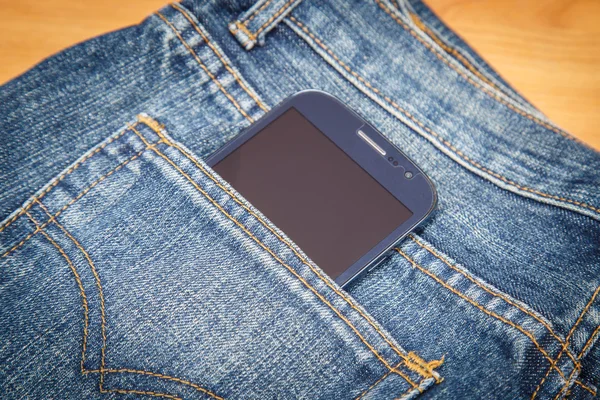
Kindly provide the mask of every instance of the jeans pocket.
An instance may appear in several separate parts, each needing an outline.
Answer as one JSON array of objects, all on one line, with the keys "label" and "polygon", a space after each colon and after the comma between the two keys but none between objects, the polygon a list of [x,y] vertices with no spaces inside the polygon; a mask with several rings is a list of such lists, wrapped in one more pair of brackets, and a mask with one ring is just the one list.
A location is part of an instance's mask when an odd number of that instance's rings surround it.
[{"label": "jeans pocket", "polygon": [[0,352],[1,381],[10,397],[70,397],[97,396],[99,392],[178,398],[390,398],[417,395],[441,380],[433,363],[403,349],[354,299],[344,292],[275,227],[200,160],[172,139],[160,124],[144,114],[136,122],[94,148],[34,196],[2,226],[3,282],[2,326],[10,327],[1,334],[6,345]]}]

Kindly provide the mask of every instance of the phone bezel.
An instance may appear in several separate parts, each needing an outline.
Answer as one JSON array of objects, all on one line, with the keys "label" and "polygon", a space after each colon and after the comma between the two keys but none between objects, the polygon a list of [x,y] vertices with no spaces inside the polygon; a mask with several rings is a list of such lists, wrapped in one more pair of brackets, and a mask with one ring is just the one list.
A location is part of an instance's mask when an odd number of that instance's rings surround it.
[{"label": "phone bezel", "polygon": [[[368,270],[384,257],[391,249],[429,215],[435,207],[437,199],[436,192],[433,184],[420,168],[377,130],[352,110],[336,98],[324,92],[315,90],[306,90],[298,93],[286,99],[249,127],[210,156],[206,161],[211,168],[239,147],[292,107],[300,113],[343,151],[414,214],[341,274],[333,280],[341,286],[346,285],[364,271]],[[360,129],[386,153],[385,157],[357,134]],[[414,176],[410,179],[405,178],[405,171],[411,171]],[[387,157],[392,157],[399,165],[394,165]]]}]

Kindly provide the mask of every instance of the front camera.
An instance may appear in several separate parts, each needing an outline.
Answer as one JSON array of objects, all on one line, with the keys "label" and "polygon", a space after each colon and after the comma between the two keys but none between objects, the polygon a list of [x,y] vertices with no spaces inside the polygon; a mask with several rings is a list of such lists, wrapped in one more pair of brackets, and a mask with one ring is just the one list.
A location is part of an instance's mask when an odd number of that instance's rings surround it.
[{"label": "front camera", "polygon": [[406,179],[411,179],[413,177],[413,173],[409,171],[406,171],[404,175]]}]

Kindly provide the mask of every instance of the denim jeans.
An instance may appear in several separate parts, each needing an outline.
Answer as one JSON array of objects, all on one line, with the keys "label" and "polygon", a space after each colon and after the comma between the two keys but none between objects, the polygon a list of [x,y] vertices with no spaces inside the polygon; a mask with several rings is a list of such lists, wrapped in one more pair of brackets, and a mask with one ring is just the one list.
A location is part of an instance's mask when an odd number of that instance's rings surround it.
[{"label": "denim jeans", "polygon": [[[600,384],[600,156],[557,127],[510,86],[418,0],[185,0],[162,9],[138,25],[82,43],[54,56],[0,88],[0,218],[4,219],[0,229],[0,389],[3,398],[66,398],[339,399],[593,398]],[[283,99],[303,89],[320,89],[340,98],[409,155],[434,180],[440,200],[436,211],[385,262],[341,290],[291,240],[201,161]]]}]

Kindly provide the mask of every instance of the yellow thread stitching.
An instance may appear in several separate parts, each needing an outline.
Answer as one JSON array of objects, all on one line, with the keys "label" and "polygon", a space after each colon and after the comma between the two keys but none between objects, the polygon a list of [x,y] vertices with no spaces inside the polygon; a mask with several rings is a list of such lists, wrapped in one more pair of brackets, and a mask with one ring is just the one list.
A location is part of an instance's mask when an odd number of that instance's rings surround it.
[{"label": "yellow thread stitching", "polygon": [[445,355],[439,360],[434,360],[427,362],[420,357],[414,352],[408,352],[409,361],[405,362],[407,367],[423,376],[433,376],[437,384],[443,381],[443,378],[435,377],[433,374],[434,369],[437,368],[443,364],[445,359]]},{"label": "yellow thread stitching", "polygon": [[410,113],[395,103],[392,99],[385,95],[362,77],[352,70],[342,61],[319,39],[313,34],[300,22],[290,15],[289,19],[295,23],[301,29],[306,33],[323,49],[338,62],[338,64],[369,88],[375,93],[379,95],[388,103],[406,116],[426,131],[435,137],[447,147],[466,161],[478,169],[483,171],[508,184],[515,187],[520,190],[536,194],[543,197],[566,202],[592,210],[600,213],[600,209],[585,203],[562,197],[545,193],[519,184],[483,166],[470,158],[461,151],[455,147],[448,141],[426,126]]},{"label": "yellow thread stitching", "polygon": [[592,394],[594,396],[596,396],[597,392],[591,388],[587,386],[580,381],[579,380],[575,380],[575,384],[580,386],[585,390]]},{"label": "yellow thread stitching", "polygon": [[489,85],[493,87],[497,90],[502,91],[499,87],[486,77],[467,59],[456,49],[449,46],[440,39],[432,30],[428,28],[425,24],[417,15],[413,13],[409,13],[412,20],[417,26],[420,29],[425,33],[433,40],[444,50],[451,55],[458,59],[466,68],[485,82]]},{"label": "yellow thread stitching", "polygon": [[127,389],[108,389],[100,388],[100,393],[111,393],[128,394],[132,394],[145,395],[157,397],[167,398],[175,400],[182,400],[182,398],[175,396],[167,394],[150,391],[129,390]]},{"label": "yellow thread stitching", "polygon": [[518,325],[507,319],[493,312],[488,310],[476,302],[461,293],[429,271],[419,265],[401,250],[398,248],[394,248],[397,252],[410,262],[412,266],[418,269],[455,294],[487,314],[497,319],[518,330],[529,338],[535,346],[550,363],[553,368],[565,379],[564,375],[561,370],[557,367],[552,359],[544,349],[539,344],[533,335]]},{"label": "yellow thread stitching", "polygon": [[[71,260],[60,245],[55,241],[43,230],[40,230],[41,234],[55,247],[66,261],[74,276],[79,289],[82,300],[82,304],[84,311],[84,335],[82,347],[82,357],[80,366],[82,374],[85,370],[84,366],[85,354],[87,347],[87,341],[89,322],[89,312],[88,303],[80,276]],[[25,213],[34,224],[39,228],[39,224],[27,210]]]},{"label": "yellow thread stitching", "polygon": [[224,58],[213,45],[208,39],[208,38],[201,30],[197,25],[181,7],[176,3],[172,3],[171,6],[180,12],[189,22],[194,28],[202,37],[205,42],[211,48],[215,54],[221,61],[224,66],[233,76],[238,83],[242,88],[256,103],[263,111],[267,112],[268,109],[253,93],[243,82],[237,74],[229,65]]},{"label": "yellow thread stitching", "polygon": [[[247,29],[248,28],[238,21],[236,21],[234,25],[238,28],[236,30],[232,31],[233,34],[237,33],[237,31],[241,30],[252,42],[256,42],[256,36]],[[244,47],[247,42],[247,41],[242,44]]]},{"label": "yellow thread stitching", "polygon": [[[40,194],[37,198],[40,199],[59,183],[68,175],[78,168],[86,161],[106,147],[109,144],[113,142],[122,136],[126,133],[127,129],[125,129],[117,135],[109,139],[104,143],[89,154],[83,158],[62,174]],[[0,228],[0,233],[7,227],[11,224],[26,211],[30,209],[34,203],[32,202],[9,220]]]},{"label": "yellow thread stitching", "polygon": [[435,48],[421,38],[412,28],[407,25],[382,3],[381,0],[374,0],[377,4],[401,26],[420,42],[428,49],[434,53],[438,59],[442,61],[458,73],[462,77],[470,83],[484,92],[499,102],[521,115],[546,128],[555,132],[568,139],[581,143],[579,140],[565,132],[543,121],[526,112],[519,109],[503,99],[496,94],[472,79],[468,75],[461,71],[444,57],[437,52]]},{"label": "yellow thread stitching", "polygon": [[[564,350],[568,345],[569,341],[573,334],[576,328],[582,320],[600,292],[600,285],[594,292],[591,298],[581,313],[567,336],[565,344],[562,348],[557,357],[556,360],[557,363],[560,359]],[[569,382],[572,376],[579,370],[575,367],[569,376],[566,380],[565,384],[555,398],[558,399],[563,392],[568,388]],[[531,400],[533,400],[538,391],[541,387],[546,378],[548,377],[549,373],[547,372],[546,374],[536,389],[536,390],[532,396]]]},{"label": "yellow thread stitching", "polygon": [[580,359],[582,355],[586,352],[588,348],[591,344],[595,336],[599,333],[600,333],[600,324],[594,331],[588,340],[585,344],[583,348],[579,354],[578,356]]},{"label": "yellow thread stitching", "polygon": [[221,91],[232,103],[245,118],[252,123],[254,122],[253,118],[248,115],[241,107],[238,103],[227,91],[211,72],[208,69],[200,59],[193,49],[192,49],[173,25],[161,14],[158,12],[155,14],[164,21],[171,29],[179,39],[182,43],[193,56],[198,63],[205,72],[218,87]]},{"label": "yellow thread stitching", "polygon": [[[219,210],[233,222],[237,225],[260,246],[270,254],[276,260],[287,269],[308,288],[324,303],[330,307],[355,333],[359,338],[385,366],[401,376],[409,383],[414,386],[417,386],[411,379],[399,370],[392,367],[364,338],[352,323],[306,281],[292,268],[281,260],[270,248],[265,245],[257,238],[242,224],[233,217],[216,202],[195,182],[181,168],[155,147],[151,149],[158,155],[164,159],[170,164],[183,176]],[[140,132],[133,131],[141,137]]]},{"label": "yellow thread stitching", "polygon": [[252,15],[248,17],[248,19],[243,24],[247,26],[249,22],[253,19],[265,8],[270,4],[272,0],[267,0],[259,9],[254,11]]},{"label": "yellow thread stitching", "polygon": [[[207,172],[205,168],[179,146],[168,139],[160,131],[164,128],[154,120],[150,118],[141,115],[138,116],[139,122],[143,123],[150,127],[164,141],[179,151],[192,162],[220,188],[226,192],[234,201],[257,219],[264,226],[289,248],[302,262],[303,264],[307,266],[329,287],[342,298],[370,324],[384,340],[403,360],[407,361],[408,357],[398,349],[396,347],[374,323],[371,319],[358,308],[341,292],[326,279],[319,270],[313,267],[306,258],[296,251],[289,241],[284,238],[276,231],[263,221],[261,217],[243,203],[237,199],[236,195],[232,193],[229,189],[224,186],[209,173]],[[431,375],[426,376],[431,378]],[[137,130],[131,129],[135,132]]]},{"label": "yellow thread stitching", "polygon": [[[119,170],[125,165],[139,157],[146,149],[144,149],[129,159],[120,164],[119,166],[105,175],[102,176],[81,192],[78,196],[73,199],[59,210],[55,215],[56,218],[65,211],[69,207],[90,191],[94,187],[108,177]],[[36,227],[36,230],[25,237],[23,240],[0,256],[2,258],[8,255],[20,247],[28,240],[36,234],[42,229],[43,229],[53,221],[49,220],[42,224],[38,230]],[[39,201],[34,198],[32,204]]]},{"label": "yellow thread stitching", "polygon": [[[389,369],[383,376],[365,390],[354,400],[359,400],[361,399],[376,386],[391,374],[393,372]],[[398,368],[405,361],[403,360],[394,366],[394,368]]]},{"label": "yellow thread stitching", "polygon": [[291,7],[292,3],[297,0],[289,0],[288,2],[283,5],[280,9],[255,32],[255,36],[261,33],[270,23],[278,17],[284,12]]},{"label": "yellow thread stitching", "polygon": [[[96,286],[98,287],[99,293],[101,312],[101,330],[103,341],[103,345],[101,349],[101,370],[104,369],[105,363],[106,337],[106,321],[104,295],[100,279],[95,266],[91,258],[86,250],[81,245],[56,219],[56,215],[52,216],[44,205],[40,202],[36,200],[45,213],[50,217],[49,221],[53,221],[56,226],[62,230],[65,235],[69,238],[82,253],[90,266],[96,282]],[[103,372],[100,375],[100,386],[101,388],[104,378]]]},{"label": "yellow thread stitching", "polygon": [[[421,247],[429,252],[452,269],[458,272],[485,291],[493,296],[498,297],[520,310],[524,313],[531,316],[546,327],[550,333],[560,344],[564,344],[564,341],[554,333],[552,329],[544,320],[522,307],[517,303],[511,300],[505,296],[499,293],[495,293],[477,281],[466,273],[450,263],[442,257],[434,250],[429,246],[423,243],[410,233],[409,238]],[[567,349],[567,353],[575,365],[579,365],[575,357]]]}]

